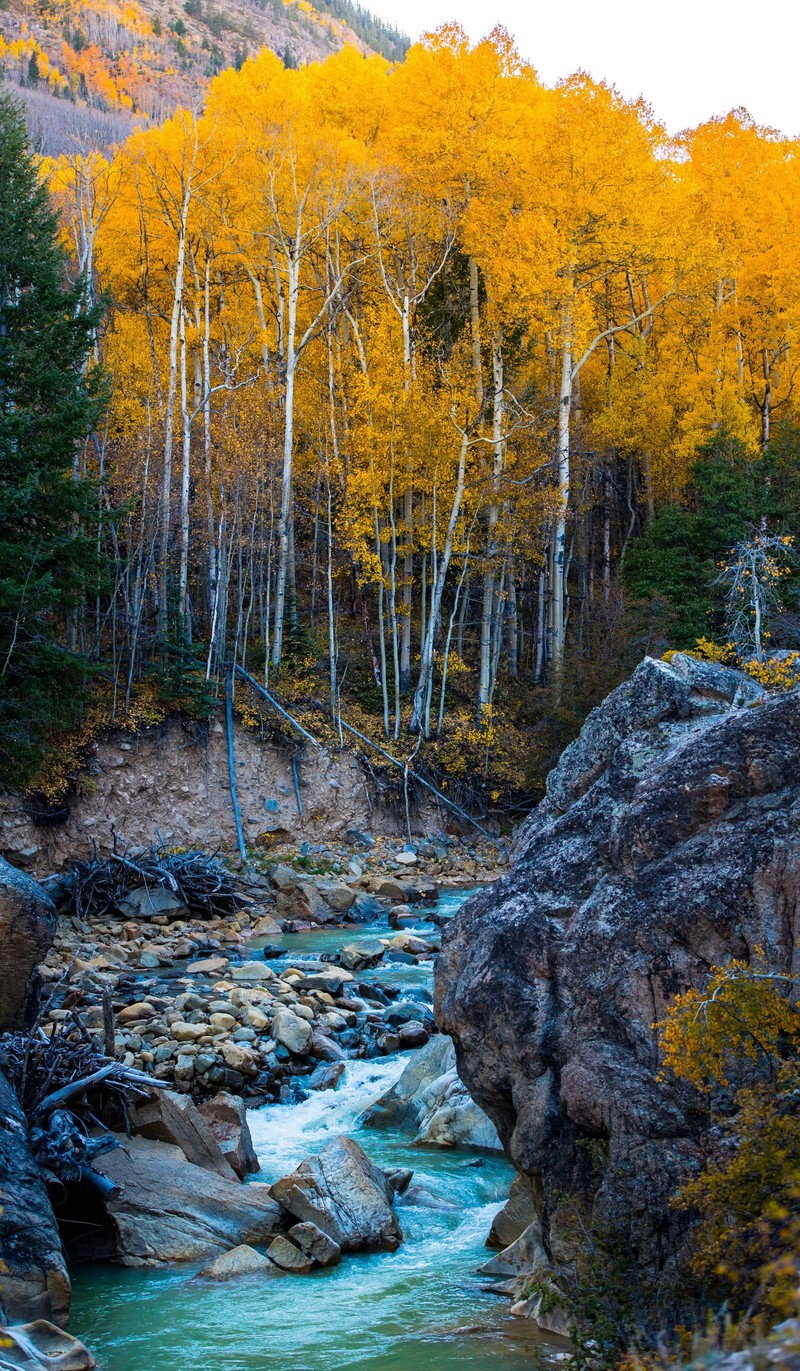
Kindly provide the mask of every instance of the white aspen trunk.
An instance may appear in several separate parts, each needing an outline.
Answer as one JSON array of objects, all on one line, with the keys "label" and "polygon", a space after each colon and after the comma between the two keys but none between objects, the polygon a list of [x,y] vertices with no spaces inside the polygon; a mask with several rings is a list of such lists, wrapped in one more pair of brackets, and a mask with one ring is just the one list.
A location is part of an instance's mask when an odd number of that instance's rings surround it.
[{"label": "white aspen trunk", "polygon": [[282,657],[287,579],[289,562],[290,526],[292,494],[293,449],[294,386],[297,360],[295,353],[297,306],[299,291],[299,257],[296,252],[287,254],[288,278],[288,312],[286,338],[283,460],[280,509],[278,523],[278,563],[275,594],[272,663],[274,667],[279,667]]},{"label": "white aspen trunk", "polygon": [[202,337],[203,401],[203,448],[206,500],[208,575],[208,603],[211,608],[217,601],[218,561],[217,557],[212,463],[211,422],[210,343],[210,260],[206,258],[204,289],[204,305]]},{"label": "white aspen trunk", "polygon": [[496,528],[499,518],[499,491],[504,459],[504,373],[501,336],[496,336],[493,342],[492,356],[493,388],[493,442],[492,497],[487,516],[486,564],[484,574],[480,643],[480,655],[477,710],[479,718],[486,710],[490,702],[493,616],[496,597],[495,593],[496,575],[495,563],[497,555]]},{"label": "white aspen trunk", "polygon": [[566,541],[567,519],[570,491],[570,418],[573,382],[573,363],[570,338],[568,330],[562,345],[558,416],[557,461],[557,500],[552,539],[552,569],[551,592],[552,618],[552,652],[551,663],[557,694],[563,679],[566,623]]},{"label": "white aspen trunk", "polygon": [[472,255],[469,259],[469,288],[471,332],[473,367],[475,375],[476,395],[479,405],[483,403],[484,393],[481,350],[479,293],[478,266]]},{"label": "white aspen trunk", "polygon": [[466,462],[469,444],[468,433],[462,435],[459,456],[457,482],[442,553],[434,580],[430,612],[425,642],[422,649],[419,676],[414,698],[410,732],[417,733],[422,729],[429,680],[432,669],[435,634],[440,615],[443,592],[453,550],[456,529],[462,506],[465,486]]},{"label": "white aspen trunk", "polygon": [[326,478],[327,492],[327,561],[326,578],[328,621],[329,677],[331,720],[336,725],[337,717],[337,674],[333,584],[333,540],[332,501],[330,480]]},{"label": "white aspen trunk", "polygon": [[509,568],[508,577],[508,666],[510,677],[517,678],[519,665],[519,625],[518,602],[515,571],[513,561]]},{"label": "white aspen trunk", "polygon": [[188,628],[188,568],[190,521],[191,420],[188,404],[186,329],[185,324],[185,313],[182,309],[180,320],[180,393],[182,432],[183,437],[180,496],[179,555],[178,602],[182,631],[186,632]]},{"label": "white aspen trunk", "polygon": [[158,624],[162,644],[166,641],[169,629],[168,602],[168,570],[171,523],[172,476],[175,409],[178,381],[178,348],[180,321],[183,308],[186,244],[186,230],[191,191],[191,178],[184,192],[178,236],[178,249],[169,338],[169,362],[164,434],[164,456],[160,510],[159,551],[159,591]]}]

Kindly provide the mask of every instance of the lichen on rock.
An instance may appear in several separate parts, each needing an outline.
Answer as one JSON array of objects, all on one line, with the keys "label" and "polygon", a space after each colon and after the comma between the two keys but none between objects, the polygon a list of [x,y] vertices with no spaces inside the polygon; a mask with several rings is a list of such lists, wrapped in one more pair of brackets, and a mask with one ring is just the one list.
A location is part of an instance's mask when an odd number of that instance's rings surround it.
[{"label": "lichen on rock", "polygon": [[588,719],[548,780],[546,796],[518,833],[513,870],[496,884],[472,897],[445,931],[435,978],[438,1023],[455,1041],[459,1072],[473,1096],[496,1124],[506,1151],[519,1171],[535,1181],[545,1248],[555,1262],[569,1258],[565,1214],[577,1199],[598,1223],[624,1233],[650,1271],[679,1270],[688,1217],[670,1206],[670,1196],[698,1159],[701,1124],[687,1088],[660,1078],[657,1023],[678,991],[703,984],[709,967],[731,957],[748,959],[760,946],[776,970],[797,972],[800,860],[800,691],[770,697],[742,673],[677,654],[669,663],[648,659]]}]

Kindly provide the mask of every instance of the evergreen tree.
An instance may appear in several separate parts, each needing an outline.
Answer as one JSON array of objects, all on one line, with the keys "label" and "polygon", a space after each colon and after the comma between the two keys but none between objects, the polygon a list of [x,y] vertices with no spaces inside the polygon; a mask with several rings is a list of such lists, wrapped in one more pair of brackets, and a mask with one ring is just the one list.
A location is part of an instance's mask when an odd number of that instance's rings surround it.
[{"label": "evergreen tree", "polygon": [[22,110],[8,95],[0,92],[0,776],[8,785],[21,781],[35,768],[53,732],[76,718],[86,666],[77,653],[64,648],[64,628],[98,578],[96,483],[78,478],[81,447],[97,419],[104,396],[98,369],[86,366],[99,318],[97,309],[86,310],[81,286],[70,286],[56,218],[30,155]]}]

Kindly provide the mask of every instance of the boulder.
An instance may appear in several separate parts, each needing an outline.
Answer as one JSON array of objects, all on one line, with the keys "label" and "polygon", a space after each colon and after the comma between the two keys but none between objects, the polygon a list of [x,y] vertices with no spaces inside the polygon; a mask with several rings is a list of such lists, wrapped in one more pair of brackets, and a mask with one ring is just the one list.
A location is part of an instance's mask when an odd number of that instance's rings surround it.
[{"label": "boulder", "polygon": [[322,990],[334,996],[338,995],[346,984],[353,981],[352,973],[344,968],[330,966],[318,972],[313,972],[305,976],[302,981],[302,991],[313,990]]},{"label": "boulder", "polygon": [[276,897],[276,906],[279,914],[287,918],[306,920],[312,923],[321,924],[335,921],[336,913],[329,905],[315,885],[306,879],[298,881],[294,888],[284,888],[279,890]]},{"label": "boulder", "polygon": [[505,1204],[494,1217],[486,1245],[491,1248],[502,1249],[512,1244],[537,1217],[538,1207],[534,1184],[529,1176],[516,1175],[511,1185],[508,1199]]},{"label": "boulder", "polygon": [[4,1077],[0,1074],[0,1324],[44,1319],[63,1326],[68,1321],[71,1291],[58,1228],[41,1174],[30,1149],[27,1125],[15,1093]]},{"label": "boulder", "polygon": [[22,1026],[35,992],[33,974],[38,963],[43,960],[53,941],[56,929],[56,909],[51,899],[32,877],[10,865],[5,859],[0,858],[0,1010],[0,1033]]},{"label": "boulder", "polygon": [[302,1274],[309,1272],[314,1265],[314,1261],[307,1253],[296,1246],[286,1236],[278,1235],[271,1244],[267,1250],[268,1259],[282,1270]]},{"label": "boulder", "polygon": [[378,883],[376,894],[382,898],[391,901],[393,906],[412,903],[417,897],[417,892],[414,886],[397,878],[384,878]]},{"label": "boulder", "polygon": [[301,1250],[307,1254],[317,1264],[324,1267],[336,1264],[341,1258],[341,1249],[337,1243],[319,1228],[316,1224],[309,1222],[294,1224],[289,1230],[289,1236]]},{"label": "boulder", "polygon": [[376,965],[380,962],[384,955],[386,947],[380,938],[367,938],[343,945],[340,953],[342,964],[351,971],[365,967],[371,967]]},{"label": "boulder", "polygon": [[254,938],[282,936],[282,927],[273,916],[266,914],[262,914],[255,919],[252,925],[250,935]]},{"label": "boulder", "polygon": [[460,1076],[493,1121],[516,1168],[532,1180],[546,1249],[567,1260],[567,1212],[578,1200],[602,1227],[615,1231],[646,1271],[681,1275],[690,1216],[670,1205],[670,1197],[704,1153],[703,1118],[690,1088],[660,1078],[657,1022],[679,992],[704,986],[709,966],[731,957],[748,959],[760,945],[775,970],[796,974],[800,928],[800,690],[769,696],[743,674],[677,654],[669,663],[648,659],[591,715],[548,779],[546,795],[516,837],[512,871],[468,901],[445,929],[436,970],[436,1009],[439,1026],[454,1038]]},{"label": "boulder", "polygon": [[345,1063],[341,1061],[323,1063],[316,1067],[307,1081],[309,1088],[316,1091],[336,1089],[345,1070]]},{"label": "boulder", "polygon": [[64,1371],[92,1371],[98,1365],[91,1353],[81,1341],[45,1319],[39,1319],[27,1323],[0,1329],[0,1366],[4,1368],[22,1368],[26,1371]]},{"label": "boulder", "polygon": [[165,1262],[198,1260],[221,1253],[241,1244],[264,1245],[282,1228],[284,1216],[265,1185],[228,1180],[188,1162],[180,1148],[162,1142],[119,1135],[120,1148],[101,1157],[96,1167],[119,1188],[119,1194],[105,1203],[112,1232],[114,1260],[125,1266],[157,1265]]},{"label": "boulder", "polygon": [[351,909],[356,900],[356,892],[348,885],[342,883],[334,885],[325,892],[328,903],[333,911],[339,913],[346,913]]},{"label": "boulder", "polygon": [[465,1147],[491,1151],[503,1151],[495,1125],[482,1109],[475,1103],[454,1066],[432,1082],[421,1092],[416,1134],[414,1140],[415,1145],[451,1148]]},{"label": "boulder", "polygon": [[233,1280],[252,1275],[267,1276],[274,1274],[275,1268],[272,1262],[248,1244],[241,1244],[219,1256],[197,1273],[196,1279],[219,1281]]},{"label": "boulder", "polygon": [[276,1014],[271,1025],[271,1035],[273,1039],[284,1046],[295,1055],[302,1056],[308,1055],[312,1047],[313,1032],[311,1024],[288,1009],[281,1009]]},{"label": "boulder", "polygon": [[534,1219],[511,1243],[478,1268],[479,1274],[506,1277],[529,1274],[546,1269],[550,1266],[542,1241],[542,1225],[538,1219]]},{"label": "boulder", "polygon": [[431,1039],[427,1045],[413,1056],[394,1085],[366,1110],[359,1120],[360,1125],[378,1129],[393,1128],[416,1132],[421,1111],[421,1096],[430,1084],[455,1065],[455,1054],[452,1042],[445,1035],[438,1035]]},{"label": "boulder", "polygon": [[169,919],[175,921],[188,918],[190,911],[182,899],[167,887],[147,887],[141,886],[132,891],[118,903],[119,912],[126,918],[139,919],[151,918],[158,915],[164,915]]},{"label": "boulder", "polygon": [[276,979],[276,973],[263,961],[252,960],[230,968],[229,974],[231,979],[236,982],[250,983],[271,981]]},{"label": "boulder", "polygon": [[132,1131],[139,1136],[173,1144],[180,1147],[189,1162],[233,1182],[237,1178],[237,1173],[223,1153],[219,1143],[207,1122],[189,1096],[166,1090],[159,1090],[150,1098],[128,1107],[128,1116]]},{"label": "boulder", "polygon": [[340,1137],[328,1143],[319,1154],[303,1161],[294,1172],[273,1184],[270,1195],[299,1221],[313,1223],[344,1250],[394,1250],[402,1239],[402,1231],[391,1206],[393,1192],[385,1174],[371,1163],[359,1145],[350,1138]]},{"label": "boulder", "polygon": [[218,1144],[224,1156],[240,1180],[259,1171],[260,1165],[253,1144],[244,1101],[241,1097],[223,1091],[199,1105],[199,1112]]}]

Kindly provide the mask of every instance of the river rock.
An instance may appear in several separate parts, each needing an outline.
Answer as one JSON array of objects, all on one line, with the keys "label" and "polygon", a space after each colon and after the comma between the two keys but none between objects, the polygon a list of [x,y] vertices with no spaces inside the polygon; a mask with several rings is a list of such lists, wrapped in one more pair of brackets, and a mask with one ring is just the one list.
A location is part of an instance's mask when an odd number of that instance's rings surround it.
[{"label": "river rock", "polygon": [[215,1281],[228,1281],[251,1275],[270,1276],[276,1271],[273,1263],[266,1257],[247,1244],[241,1244],[216,1258],[198,1273],[196,1279],[203,1279]]},{"label": "river rock", "polygon": [[479,1274],[506,1277],[529,1274],[549,1268],[549,1262],[542,1242],[542,1224],[537,1218],[530,1223],[515,1240],[478,1268]]},{"label": "river rock", "polygon": [[162,1089],[154,1092],[151,1098],[129,1106],[128,1117],[133,1132],[139,1136],[173,1144],[180,1147],[189,1162],[229,1180],[237,1180],[237,1175],[207,1122],[189,1096]]},{"label": "river rock", "polygon": [[518,1174],[512,1182],[508,1199],[505,1204],[494,1217],[486,1245],[491,1248],[502,1249],[513,1243],[530,1224],[536,1220],[539,1208],[532,1178]]},{"label": "river rock", "polygon": [[230,968],[229,975],[233,981],[247,983],[271,981],[276,979],[275,972],[265,962],[252,960]]},{"label": "river rock", "polygon": [[330,966],[319,972],[313,972],[303,977],[302,984],[303,990],[322,990],[334,996],[340,994],[344,986],[353,981],[353,976],[351,972],[341,967]]},{"label": "river rock", "polygon": [[89,1349],[79,1340],[45,1319],[38,1319],[28,1323],[0,1329],[0,1367],[20,1368],[26,1371],[66,1371],[93,1371],[97,1364]]},{"label": "river rock", "polygon": [[347,1059],[347,1053],[334,1039],[320,1029],[315,1028],[312,1033],[311,1050],[316,1058],[328,1063],[344,1063]]},{"label": "river rock", "polygon": [[331,886],[325,893],[328,903],[333,911],[339,913],[346,913],[351,909],[356,900],[356,892],[348,885],[342,883]]},{"label": "river rock", "polygon": [[294,888],[280,889],[276,897],[277,912],[286,918],[306,920],[314,924],[323,924],[335,921],[336,915],[314,884],[307,880],[298,881]]},{"label": "river rock", "polygon": [[255,1182],[244,1185],[221,1177],[188,1162],[180,1149],[167,1143],[119,1135],[120,1148],[101,1157],[96,1167],[120,1188],[120,1194],[106,1202],[114,1248],[112,1259],[125,1266],[156,1265],[170,1261],[197,1260],[220,1253],[240,1244],[262,1245],[268,1243],[283,1226],[283,1212],[270,1196],[269,1187]]},{"label": "river rock", "polygon": [[278,1235],[267,1249],[267,1254],[271,1262],[282,1270],[300,1274],[304,1274],[311,1270],[314,1264],[313,1260],[307,1253],[296,1246],[286,1236]]},{"label": "river rock", "polygon": [[10,1031],[23,1023],[35,990],[33,972],[52,945],[56,929],[56,907],[34,878],[11,866],[5,859],[0,858],[0,1006],[0,1032]]},{"label": "river rock", "polygon": [[313,1036],[313,1030],[311,1024],[288,1009],[280,1009],[271,1023],[271,1035],[273,1039],[287,1048],[292,1053],[299,1056],[307,1055],[311,1049]]},{"label": "river rock", "polygon": [[304,1222],[293,1225],[288,1231],[289,1237],[318,1265],[326,1267],[336,1264],[341,1258],[341,1249],[337,1243],[312,1222]]},{"label": "river rock", "polygon": [[402,1231],[391,1206],[393,1193],[384,1173],[371,1163],[359,1145],[351,1139],[341,1136],[326,1145],[318,1155],[307,1159],[291,1174],[271,1186],[271,1196],[300,1221],[314,1223],[344,1250],[394,1250],[402,1239]]},{"label": "river rock", "polygon": [[240,1180],[259,1171],[260,1165],[252,1140],[244,1101],[240,1096],[222,1092],[199,1104],[199,1112],[219,1145],[223,1155],[230,1164]]},{"label": "river rock", "polygon": [[70,1284],[57,1225],[41,1174],[30,1150],[27,1125],[15,1093],[5,1078],[0,1074],[0,1323],[46,1319],[60,1325],[67,1324],[70,1303]]},{"label": "river rock", "polygon": [[385,945],[380,938],[367,938],[343,945],[340,955],[343,965],[351,971],[365,967],[376,966],[382,959],[386,949]]},{"label": "river rock", "polygon": [[363,1126],[380,1129],[393,1128],[416,1131],[421,1110],[420,1099],[427,1087],[455,1064],[455,1053],[451,1040],[442,1034],[431,1039],[426,1046],[412,1057],[395,1084],[364,1112],[358,1122]]},{"label": "river rock", "polygon": [[412,1020],[399,1027],[399,1039],[402,1047],[419,1048],[425,1045],[429,1040],[429,1033],[419,1020]]},{"label": "river rock", "polygon": [[360,1117],[362,1126],[382,1129],[392,1127],[414,1132],[414,1142],[420,1145],[448,1147],[472,1147],[496,1151],[502,1148],[494,1124],[472,1099],[457,1074],[454,1047],[449,1038],[441,1035],[432,1038],[411,1060],[395,1084]]},{"label": "river rock", "polygon": [[316,1091],[336,1089],[345,1070],[345,1061],[323,1063],[316,1067],[309,1078],[307,1083],[309,1088]]},{"label": "river rock", "polygon": [[[670,1196],[702,1156],[702,1117],[690,1089],[660,1078],[656,1023],[679,992],[704,986],[709,966],[731,957],[748,959],[759,945],[776,971],[795,973],[800,912],[800,690],[768,697],[743,674],[677,654],[670,663],[649,659],[592,714],[549,778],[545,798],[521,828],[510,873],[466,903],[445,929],[435,976],[438,1023],[455,1039],[459,1072],[473,1096],[490,1115],[517,1170],[534,1180],[545,1245],[556,1258],[569,1259],[563,1235],[567,1211],[577,1200],[588,1207],[597,1223],[616,1232],[645,1270],[682,1272],[689,1216],[670,1205]],[[594,1162],[600,1138],[604,1160],[598,1185]]]},{"label": "river rock", "polygon": [[133,890],[119,902],[118,907],[121,914],[127,918],[140,919],[163,915],[174,921],[185,919],[189,914],[189,909],[181,898],[167,887],[146,887],[142,886]]}]

